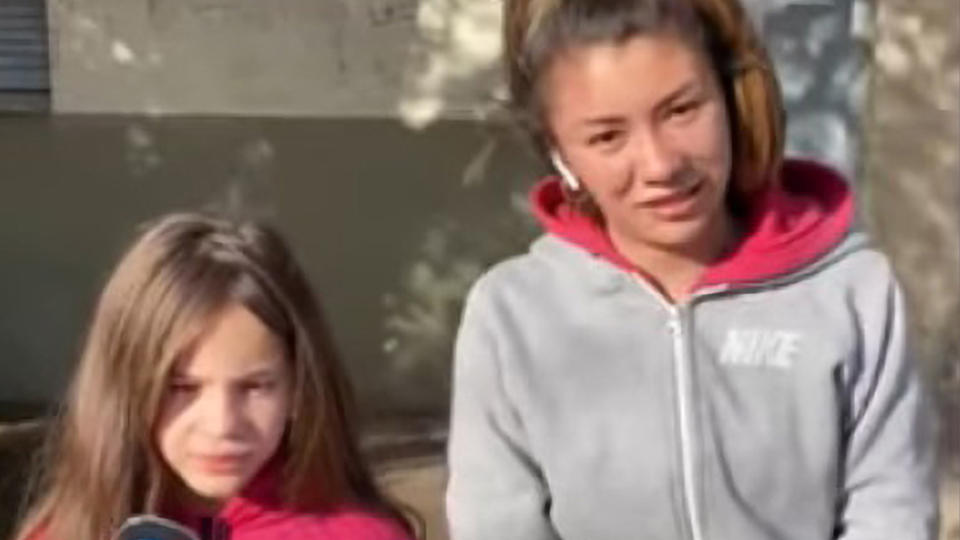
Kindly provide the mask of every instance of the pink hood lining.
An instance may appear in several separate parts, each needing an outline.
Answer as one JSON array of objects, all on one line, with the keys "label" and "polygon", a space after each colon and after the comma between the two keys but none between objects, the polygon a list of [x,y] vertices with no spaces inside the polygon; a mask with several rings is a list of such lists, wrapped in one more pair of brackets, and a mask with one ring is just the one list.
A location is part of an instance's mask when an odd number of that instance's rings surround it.
[{"label": "pink hood lining", "polygon": [[[711,265],[693,288],[762,282],[800,269],[826,253],[845,237],[852,225],[854,213],[853,197],[848,185],[837,173],[825,166],[809,161],[787,160],[783,166],[781,181],[756,194],[749,204],[744,226],[744,234],[735,248]],[[609,261],[620,268],[633,272],[641,271],[617,251],[605,230],[587,216],[576,211],[565,199],[559,179],[547,176],[531,190],[530,198],[534,213],[546,231]]]}]

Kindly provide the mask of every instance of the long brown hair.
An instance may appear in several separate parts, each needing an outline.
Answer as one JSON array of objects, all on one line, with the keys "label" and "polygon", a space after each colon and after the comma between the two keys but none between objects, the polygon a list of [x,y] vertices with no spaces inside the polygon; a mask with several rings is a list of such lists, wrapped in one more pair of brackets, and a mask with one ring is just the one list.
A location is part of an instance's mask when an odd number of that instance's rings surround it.
[{"label": "long brown hair", "polygon": [[731,196],[742,201],[769,183],[777,181],[783,157],[785,118],[779,86],[770,60],[739,0],[506,0],[503,27],[505,68],[513,111],[545,157],[552,138],[545,124],[541,84],[542,76],[559,53],[571,47],[600,43],[621,43],[637,35],[673,34],[707,55],[722,88],[729,113],[734,160],[731,174]]},{"label": "long brown hair", "polygon": [[284,452],[282,482],[286,502],[294,507],[319,510],[346,503],[359,504],[397,519],[410,530],[399,509],[379,491],[358,449],[350,388],[330,334],[308,282],[281,237],[268,226],[195,214],[171,214],[148,226],[120,260],[98,300],[86,341],[62,410],[50,432],[42,473],[35,486],[36,495],[16,538],[23,540],[39,529],[49,539],[105,540],[132,514],[156,512],[173,486],[170,472],[162,465],[151,436],[171,367],[197,337],[197,327],[231,302],[239,302],[252,312],[283,341],[292,370],[292,419],[280,451]]}]

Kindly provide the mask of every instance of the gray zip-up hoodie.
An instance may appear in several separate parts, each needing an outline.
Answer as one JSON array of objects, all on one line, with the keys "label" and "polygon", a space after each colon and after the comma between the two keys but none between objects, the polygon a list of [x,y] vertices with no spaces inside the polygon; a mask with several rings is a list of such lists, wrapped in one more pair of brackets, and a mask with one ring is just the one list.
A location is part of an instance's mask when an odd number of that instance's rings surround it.
[{"label": "gray zip-up hoodie", "polygon": [[906,346],[903,298],[885,257],[867,246],[864,235],[850,232],[852,201],[844,182],[825,169],[810,163],[787,162],[781,188],[772,188],[754,200],[741,246],[709,270],[689,300],[678,306],[667,303],[612,247],[603,232],[565,205],[555,180],[544,182],[534,191],[535,210],[550,233],[534,242],[529,253],[497,265],[476,283],[468,298],[456,344],[447,497],[448,517],[452,540],[829,540],[933,540],[937,509],[932,413]]}]

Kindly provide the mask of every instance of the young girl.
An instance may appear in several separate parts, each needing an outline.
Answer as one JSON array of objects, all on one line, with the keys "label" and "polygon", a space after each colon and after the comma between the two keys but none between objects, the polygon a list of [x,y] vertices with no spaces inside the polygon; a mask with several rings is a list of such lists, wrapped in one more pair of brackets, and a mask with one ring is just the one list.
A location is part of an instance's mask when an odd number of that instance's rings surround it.
[{"label": "young girl", "polygon": [[66,540],[103,540],[112,538],[128,516],[152,513],[175,521],[206,538],[241,540],[310,539],[400,540],[410,538],[410,529],[397,509],[379,492],[357,449],[347,381],[309,284],[281,239],[267,227],[190,214],[169,215],[148,228],[123,257],[101,295],[63,411],[55,427],[40,491],[17,535],[19,539]]},{"label": "young girl", "polygon": [[504,31],[508,82],[516,112],[558,174],[533,188],[531,205],[547,234],[534,242],[529,253],[497,265],[477,282],[467,300],[455,353],[447,510],[453,540],[592,540],[638,538],[664,540],[801,540],[934,539],[936,523],[935,464],[930,410],[905,344],[903,300],[886,259],[853,230],[853,201],[846,183],[823,165],[782,159],[783,111],[771,65],[737,0],[506,0]]}]

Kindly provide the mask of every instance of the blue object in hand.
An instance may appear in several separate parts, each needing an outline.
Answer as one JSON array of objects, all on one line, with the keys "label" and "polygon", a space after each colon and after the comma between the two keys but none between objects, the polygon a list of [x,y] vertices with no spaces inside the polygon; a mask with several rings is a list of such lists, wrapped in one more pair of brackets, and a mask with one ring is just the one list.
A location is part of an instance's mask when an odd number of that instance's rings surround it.
[{"label": "blue object in hand", "polygon": [[115,540],[200,540],[196,534],[179,524],[171,520],[151,515],[137,515],[126,520],[116,535]]}]

